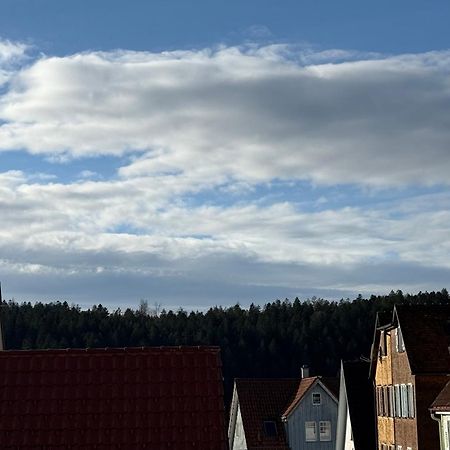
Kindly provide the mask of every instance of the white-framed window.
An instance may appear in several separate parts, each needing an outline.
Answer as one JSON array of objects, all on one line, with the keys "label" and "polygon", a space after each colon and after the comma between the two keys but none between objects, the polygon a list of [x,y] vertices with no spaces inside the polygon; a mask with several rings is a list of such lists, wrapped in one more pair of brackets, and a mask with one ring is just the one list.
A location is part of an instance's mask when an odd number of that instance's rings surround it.
[{"label": "white-framed window", "polygon": [[331,441],[331,422],[329,421],[320,421],[319,424],[319,433],[320,441]]},{"label": "white-framed window", "polygon": [[411,447],[407,447],[406,450],[412,450],[412,448]]},{"label": "white-framed window", "polygon": [[383,357],[387,356],[388,352],[387,333],[386,331],[381,331],[380,340],[380,356]]},{"label": "white-framed window", "polygon": [[395,417],[401,417],[401,404],[400,389],[400,385],[396,384],[395,386],[394,384],[395,402]]},{"label": "white-framed window", "polygon": [[409,417],[408,410],[408,402],[407,387],[404,383],[400,385],[401,393],[401,418],[405,418]]},{"label": "white-framed window", "polygon": [[306,442],[312,442],[317,441],[317,425],[315,421],[306,421],[305,424],[305,438]]},{"label": "white-framed window", "polygon": [[321,403],[321,394],[317,392],[313,392],[312,395],[312,404],[315,405],[320,405]]},{"label": "white-framed window", "polygon": [[396,328],[396,348],[397,352],[403,352],[405,351],[405,347],[401,330],[400,326]]},{"label": "white-framed window", "polygon": [[415,417],[415,408],[414,391],[414,387],[410,382],[407,386],[408,406],[408,417],[413,418]]},{"label": "white-framed window", "polygon": [[390,408],[390,412],[389,416],[394,418],[395,414],[395,404],[394,387],[395,386],[391,385],[388,387],[389,401]]},{"label": "white-framed window", "polygon": [[402,450],[402,446],[401,445],[397,445],[397,450]]}]

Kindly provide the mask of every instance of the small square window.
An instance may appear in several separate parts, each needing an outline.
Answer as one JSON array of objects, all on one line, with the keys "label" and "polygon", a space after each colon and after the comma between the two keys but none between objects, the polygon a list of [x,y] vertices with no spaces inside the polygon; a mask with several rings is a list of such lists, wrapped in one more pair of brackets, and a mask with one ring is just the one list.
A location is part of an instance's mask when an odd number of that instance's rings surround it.
[{"label": "small square window", "polygon": [[319,393],[313,393],[312,396],[312,404],[315,405],[320,405],[321,403],[321,394]]},{"label": "small square window", "polygon": [[277,434],[277,429],[275,421],[264,421],[263,425],[264,429],[264,432],[267,437],[276,437],[278,433]]},{"label": "small square window", "polygon": [[331,422],[329,421],[320,421],[319,424],[319,429],[320,441],[331,441]]},{"label": "small square window", "polygon": [[306,442],[310,442],[317,441],[317,429],[316,422],[314,421],[308,421],[306,422],[305,423],[305,438]]}]

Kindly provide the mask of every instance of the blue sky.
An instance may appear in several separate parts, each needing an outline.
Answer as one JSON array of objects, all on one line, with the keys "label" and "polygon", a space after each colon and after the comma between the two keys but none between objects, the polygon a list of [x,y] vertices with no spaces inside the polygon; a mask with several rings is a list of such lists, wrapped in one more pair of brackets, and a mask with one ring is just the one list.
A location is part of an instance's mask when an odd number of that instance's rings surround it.
[{"label": "blue sky", "polygon": [[201,309],[213,305],[263,303],[277,298],[322,296],[334,299],[401,289],[410,292],[448,288],[450,240],[450,119],[450,4],[444,1],[348,2],[202,1],[113,1],[77,2],[4,0],[0,8],[0,270],[4,296],[20,300],[65,300],[87,306],[100,302],[112,308],[138,305],[141,298],[171,308]]}]

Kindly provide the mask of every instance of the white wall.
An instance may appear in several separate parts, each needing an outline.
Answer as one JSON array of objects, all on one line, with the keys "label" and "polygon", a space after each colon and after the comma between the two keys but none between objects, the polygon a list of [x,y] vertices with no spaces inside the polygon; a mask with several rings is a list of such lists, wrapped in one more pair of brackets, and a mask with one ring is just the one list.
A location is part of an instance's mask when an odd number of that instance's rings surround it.
[{"label": "white wall", "polygon": [[345,438],[344,450],[355,450],[354,442],[352,438],[352,428],[351,424],[349,411],[347,407],[346,427]]},{"label": "white wall", "polygon": [[232,450],[247,450],[247,446],[245,436],[242,418],[240,408],[238,404],[235,426],[233,443],[233,447]]}]

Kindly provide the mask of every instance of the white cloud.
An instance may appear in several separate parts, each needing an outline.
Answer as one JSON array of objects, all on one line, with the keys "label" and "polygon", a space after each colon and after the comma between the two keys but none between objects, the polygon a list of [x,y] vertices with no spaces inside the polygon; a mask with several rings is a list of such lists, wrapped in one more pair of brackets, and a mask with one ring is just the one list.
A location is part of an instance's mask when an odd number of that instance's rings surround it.
[{"label": "white cloud", "polygon": [[[450,76],[450,52],[385,57],[334,50],[326,52],[304,52],[285,45],[152,54],[143,52],[82,53],[68,57],[45,57],[8,73],[9,89],[0,96],[0,151],[14,149],[43,155],[55,162],[101,155],[128,156],[114,179],[102,178],[94,165],[73,171],[78,180],[70,183],[53,175],[5,169],[0,175],[0,268],[25,297],[40,292],[74,292],[74,302],[87,297],[87,292],[103,292],[115,299],[148,298],[145,288],[176,303],[184,298],[229,302],[297,295],[343,295],[358,290],[362,292],[442,288],[449,275],[450,221],[448,185],[450,164]],[[359,200],[337,206],[331,191],[310,200],[311,209],[303,208],[303,198],[275,196],[254,200],[262,183],[268,186],[281,180],[306,180],[316,185],[352,184],[364,187]],[[440,192],[421,195],[407,191],[393,200],[363,203],[394,185],[441,185]],[[130,292],[121,291],[120,286],[127,286]]]},{"label": "white cloud", "polygon": [[304,179],[319,183],[357,183],[380,186],[414,183],[448,183],[450,130],[447,118],[450,112],[450,51],[355,60],[355,54],[348,53],[350,61],[337,63],[325,62],[344,59],[347,53],[336,50],[309,55],[310,62],[300,61],[307,53],[296,53],[288,46],[275,45],[261,48],[223,48],[216,50],[154,53],[136,52],[86,53],[72,56],[43,58],[17,73],[8,92],[0,99],[0,119],[7,122],[0,127],[0,146],[4,149],[21,149],[63,158],[105,154],[120,155],[139,150],[146,153],[120,172],[126,177],[166,173],[181,173],[191,185],[229,178],[250,183],[268,181],[275,178]]},{"label": "white cloud", "polygon": [[6,62],[10,63],[10,62],[19,60],[23,58],[28,48],[26,44],[18,42],[14,42],[7,40],[0,40],[0,65]]}]

